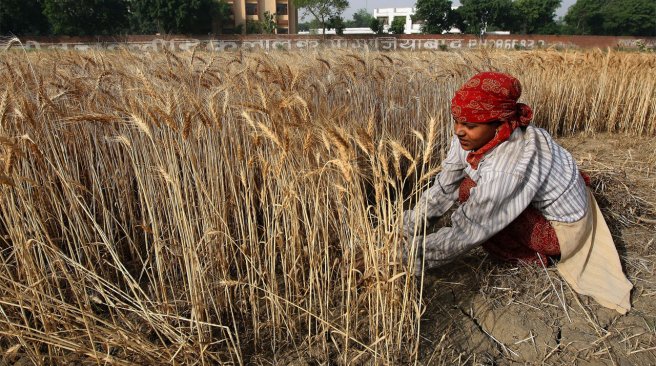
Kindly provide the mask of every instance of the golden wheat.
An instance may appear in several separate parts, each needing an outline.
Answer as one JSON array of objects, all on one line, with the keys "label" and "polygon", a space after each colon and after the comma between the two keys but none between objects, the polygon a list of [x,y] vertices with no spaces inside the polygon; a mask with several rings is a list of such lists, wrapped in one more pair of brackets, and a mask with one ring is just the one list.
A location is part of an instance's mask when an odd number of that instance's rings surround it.
[{"label": "golden wheat", "polygon": [[362,363],[387,364],[418,357],[422,304],[420,280],[399,262],[401,213],[437,170],[452,135],[448,104],[455,89],[477,70],[492,69],[514,73],[524,84],[523,101],[535,107],[535,123],[555,134],[584,130],[655,134],[656,128],[656,55],[603,51],[558,53],[552,51],[433,53],[356,53],[341,50],[330,56],[287,52],[206,54],[195,49],[185,53],[75,52],[53,51],[27,54],[12,50],[0,53],[0,154],[3,164],[0,179],[0,349],[13,358],[20,354],[33,362],[133,364],[249,364],[269,355],[279,363],[281,355],[301,354],[320,363]]}]

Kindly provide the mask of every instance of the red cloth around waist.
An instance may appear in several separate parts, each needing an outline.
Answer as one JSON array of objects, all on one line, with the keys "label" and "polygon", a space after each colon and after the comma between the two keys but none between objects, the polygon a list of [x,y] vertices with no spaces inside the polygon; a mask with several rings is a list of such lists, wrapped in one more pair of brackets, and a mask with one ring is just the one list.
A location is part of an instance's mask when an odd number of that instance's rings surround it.
[{"label": "red cloth around waist", "polygon": [[[522,262],[539,264],[541,263],[548,264],[547,257],[560,255],[560,248],[555,231],[547,219],[534,207],[530,206],[505,228],[482,244],[483,248],[494,257],[501,260],[515,262]],[[469,198],[471,189],[476,186],[475,182],[467,176],[461,183],[459,190],[459,202],[464,204]]]}]

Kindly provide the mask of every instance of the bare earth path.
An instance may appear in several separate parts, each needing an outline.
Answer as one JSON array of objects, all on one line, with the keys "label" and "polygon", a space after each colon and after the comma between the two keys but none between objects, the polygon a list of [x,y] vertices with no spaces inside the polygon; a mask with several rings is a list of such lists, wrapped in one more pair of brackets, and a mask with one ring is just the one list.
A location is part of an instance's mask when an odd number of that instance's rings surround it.
[{"label": "bare earth path", "polygon": [[615,239],[625,270],[634,286],[632,297],[633,310],[623,316],[603,308],[587,297],[576,295],[558,275],[554,268],[538,268],[497,263],[486,257],[483,251],[477,250],[444,268],[428,273],[425,285],[426,311],[422,325],[422,339],[421,363],[429,365],[639,365],[656,365],[656,278],[655,273],[656,247],[656,143],[653,137],[638,137],[613,134],[599,134],[594,136],[578,136],[560,139],[561,144],[573,153],[580,167],[590,174],[597,198]]}]

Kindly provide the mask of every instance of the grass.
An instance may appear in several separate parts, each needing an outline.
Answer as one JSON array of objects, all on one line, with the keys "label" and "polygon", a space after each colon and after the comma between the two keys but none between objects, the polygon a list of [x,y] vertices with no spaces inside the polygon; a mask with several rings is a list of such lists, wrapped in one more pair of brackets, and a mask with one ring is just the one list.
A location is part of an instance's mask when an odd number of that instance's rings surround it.
[{"label": "grass", "polygon": [[515,74],[524,84],[524,101],[536,109],[535,123],[555,134],[605,131],[648,135],[656,132],[656,59],[655,55],[596,51],[563,53],[546,51],[441,53],[215,53],[48,52],[32,53],[0,52],[0,334],[0,348],[40,364],[80,360],[84,363],[141,364],[285,363],[298,358],[324,363],[392,363],[419,357],[420,321],[426,306],[421,293],[422,279],[409,275],[398,254],[404,242],[400,233],[402,212],[436,173],[451,135],[449,101],[457,87],[478,70],[495,69]]}]

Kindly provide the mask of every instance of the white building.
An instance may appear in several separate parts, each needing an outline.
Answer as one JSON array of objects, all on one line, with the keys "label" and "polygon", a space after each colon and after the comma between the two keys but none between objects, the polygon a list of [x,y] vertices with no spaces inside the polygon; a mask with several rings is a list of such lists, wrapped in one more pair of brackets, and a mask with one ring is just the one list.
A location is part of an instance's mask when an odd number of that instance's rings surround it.
[{"label": "white building", "polygon": [[[405,17],[405,25],[404,34],[417,34],[421,33],[421,28],[422,22],[413,22],[412,17],[416,13],[416,8],[375,8],[373,16],[383,24],[384,32],[388,33],[391,25],[395,17]],[[369,28],[345,28],[343,34],[374,34],[374,32]],[[313,29],[310,31],[301,31],[297,34],[323,34],[323,29]],[[453,28],[446,32],[443,33],[462,33],[458,28]],[[335,29],[326,29],[326,35],[336,34]],[[456,9],[457,5],[451,8]]]},{"label": "white building", "polygon": [[[380,8],[374,9],[374,17],[383,23],[385,32],[387,32],[395,17],[406,17],[404,34],[414,34],[421,33],[421,22],[413,23],[412,16],[417,12],[415,8]],[[462,33],[458,28],[453,28],[446,33]],[[452,7],[452,9],[456,9],[457,7]]]},{"label": "white building", "polygon": [[377,19],[383,24],[384,30],[387,33],[395,17],[406,17],[404,34],[414,34],[421,33],[421,24],[413,23],[412,17],[415,13],[415,8],[375,8],[373,16]]},{"label": "white building", "polygon": [[[359,34],[376,34],[369,28],[344,28],[343,35]],[[319,35],[323,34],[323,29],[312,29],[309,31],[299,31],[298,34],[305,35],[314,34]],[[335,29],[326,29],[326,35],[335,35],[336,33]]]}]

